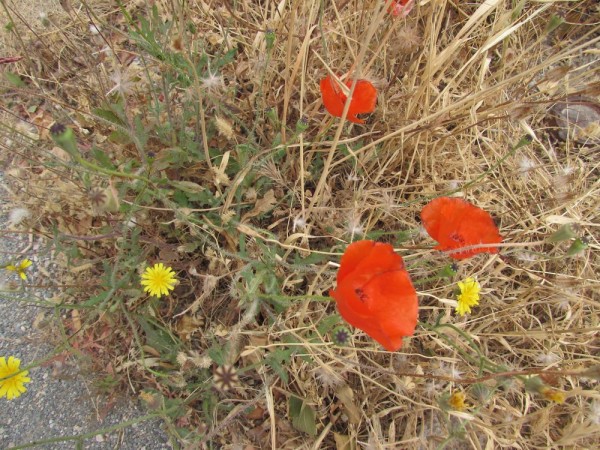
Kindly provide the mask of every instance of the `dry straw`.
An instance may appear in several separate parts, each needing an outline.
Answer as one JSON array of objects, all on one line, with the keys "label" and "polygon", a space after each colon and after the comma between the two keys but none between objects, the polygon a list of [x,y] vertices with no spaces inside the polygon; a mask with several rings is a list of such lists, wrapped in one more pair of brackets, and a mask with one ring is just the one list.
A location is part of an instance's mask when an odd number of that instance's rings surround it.
[{"label": "dry straw", "polygon": [[[145,2],[125,1],[121,10],[111,2],[62,2],[71,6],[46,11],[52,25],[43,27],[12,1],[1,2],[17,30],[4,43],[4,52],[28,56],[10,69],[28,83],[5,91],[15,99],[32,98],[40,104],[22,120],[15,108],[4,107],[3,158],[15,201],[32,213],[29,231],[75,243],[81,253],[80,272],[65,264],[65,282],[75,303],[96,287],[104,259],[111,260],[113,282],[141,266],[124,264],[131,230],[139,230],[139,256],[172,265],[181,283],[162,304],[116,288],[91,311],[81,335],[90,339],[102,328],[116,331],[103,353],[104,367],[117,360],[124,387],[160,386],[161,393],[180,399],[186,422],[209,431],[182,440],[190,446],[204,442],[272,448],[558,448],[589,448],[599,440],[597,375],[590,368],[598,366],[598,197],[598,148],[557,137],[548,113],[554,104],[576,94],[598,102],[598,9],[594,1],[481,2],[421,1],[406,19],[393,19],[385,1],[195,1],[155,3],[162,19],[170,21],[158,43],[180,55],[180,65],[193,63],[198,54],[220,55],[235,49],[234,62],[210,69],[224,84],[211,92],[202,87],[204,73],[194,73],[188,86],[170,90],[165,76],[174,60],[154,58],[134,43],[122,11],[149,19],[153,11]],[[391,240],[404,259],[413,280],[430,280],[418,286],[421,325],[396,354],[386,352],[358,330],[350,330],[347,345],[334,346],[325,325],[336,309],[325,297],[335,281],[334,262],[352,236]],[[448,263],[419,228],[419,210],[431,197],[460,195],[497,218],[505,242],[499,255],[481,255],[461,263],[455,278],[438,278],[439,269]],[[95,110],[105,104],[115,68],[125,69],[137,68],[133,90],[121,94],[128,120],[142,112],[151,131],[173,122],[196,138],[196,155],[176,170],[150,168],[177,156],[178,131],[123,143],[112,132],[136,136],[136,124],[112,121]],[[348,79],[367,78],[379,88],[377,108],[363,127],[326,115],[320,99],[319,80],[329,73]],[[119,172],[129,161],[139,161],[130,179],[72,166],[70,156],[52,144],[45,130],[56,120],[70,124],[86,152],[93,144],[103,148]],[[177,364],[177,351],[170,361],[148,342],[149,324],[158,324],[174,337],[189,310],[205,317],[201,330],[186,329],[181,355],[201,355],[204,364]],[[481,283],[480,304],[464,317],[454,315],[456,282],[470,277]],[[573,257],[564,257],[571,242],[548,243],[547,238],[567,222],[589,240],[586,249]],[[109,192],[120,204],[119,212],[91,210],[89,192]],[[313,411],[315,430],[294,420],[289,409],[291,396],[302,399],[302,411]],[[236,375],[236,389],[210,389],[212,377],[226,368]],[[175,190],[192,199],[210,193],[214,203],[179,205]],[[157,117],[148,112],[153,101],[165,107]],[[161,176],[173,184],[148,183],[146,192],[138,187]],[[147,318],[144,326],[131,317],[133,311]],[[268,178],[266,185],[249,181]],[[193,118],[185,113],[199,107]]]}]

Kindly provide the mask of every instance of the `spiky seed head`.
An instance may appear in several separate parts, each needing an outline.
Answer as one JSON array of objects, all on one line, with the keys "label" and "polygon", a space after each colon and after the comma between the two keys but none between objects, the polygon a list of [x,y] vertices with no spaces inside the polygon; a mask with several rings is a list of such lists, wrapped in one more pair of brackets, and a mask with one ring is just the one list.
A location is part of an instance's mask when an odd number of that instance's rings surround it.
[{"label": "spiky seed head", "polygon": [[333,331],[332,339],[335,344],[339,346],[347,346],[350,340],[351,334],[348,328],[344,326],[337,326]]},{"label": "spiky seed head", "polygon": [[225,392],[231,391],[239,385],[239,378],[236,371],[235,367],[228,365],[225,365],[216,367],[213,373],[213,383],[215,388],[220,391]]}]

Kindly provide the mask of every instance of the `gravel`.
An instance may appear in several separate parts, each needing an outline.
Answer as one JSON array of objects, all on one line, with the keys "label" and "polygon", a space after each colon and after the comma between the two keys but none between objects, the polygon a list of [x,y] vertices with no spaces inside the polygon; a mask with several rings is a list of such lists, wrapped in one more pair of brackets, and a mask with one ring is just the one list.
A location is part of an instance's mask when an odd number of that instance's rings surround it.
[{"label": "gravel", "polygon": [[[142,417],[147,413],[130,398],[122,398],[115,404],[110,403],[108,398],[96,394],[90,380],[82,375],[75,359],[71,357],[63,358],[58,357],[28,371],[31,382],[26,385],[27,391],[18,398],[11,400],[0,398],[0,449],[22,448],[61,449],[106,449],[156,450],[172,448],[159,420],[155,419],[143,421],[125,427],[117,425]],[[52,310],[31,305],[31,300],[37,296],[50,297],[52,293],[38,289],[21,290],[19,276],[5,270],[0,270],[0,356],[14,356],[20,359],[22,367],[38,360],[46,358],[54,352],[55,348],[47,342],[47,337],[37,324],[41,317],[52,318]],[[42,267],[47,267],[51,270],[52,264],[45,255],[36,255],[36,240],[25,234],[8,233],[8,194],[0,172],[0,227],[4,230],[0,235],[0,262],[20,261],[26,257],[33,260],[33,264],[28,270],[28,283],[48,283],[48,279],[39,273]],[[64,438],[83,435],[87,438],[65,440]],[[5,292],[15,287],[19,292]],[[38,446],[37,441],[47,441]],[[118,429],[109,429],[116,425]]]}]

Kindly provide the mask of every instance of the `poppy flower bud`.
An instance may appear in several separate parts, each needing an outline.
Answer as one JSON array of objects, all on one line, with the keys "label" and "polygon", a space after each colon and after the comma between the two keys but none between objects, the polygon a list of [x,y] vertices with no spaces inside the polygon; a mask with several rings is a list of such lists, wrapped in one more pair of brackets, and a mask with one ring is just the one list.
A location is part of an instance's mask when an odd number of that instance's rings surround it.
[{"label": "poppy flower bud", "polygon": [[458,271],[458,267],[454,264],[447,264],[447,265],[443,267],[438,271],[437,276],[441,278],[450,278],[456,275]]},{"label": "poppy flower bud", "polygon": [[296,133],[299,134],[305,131],[308,127],[308,119],[304,116],[297,121],[295,129]]},{"label": "poppy flower bud", "polygon": [[270,29],[266,31],[265,36],[267,50],[271,50],[273,48],[276,36],[274,31]]},{"label": "poppy flower bud", "polygon": [[587,243],[585,239],[581,238],[577,238],[571,245],[567,251],[567,256],[574,256],[582,252],[587,249],[589,244]]},{"label": "poppy flower bud", "polygon": [[68,153],[72,156],[79,154],[76,141],[75,136],[73,130],[60,123],[56,123],[50,127],[50,135],[53,140],[57,145]]},{"label": "poppy flower bud", "polygon": [[279,124],[279,120],[277,111],[275,108],[271,107],[271,108],[266,109],[265,114],[266,116],[273,125],[277,125]]}]

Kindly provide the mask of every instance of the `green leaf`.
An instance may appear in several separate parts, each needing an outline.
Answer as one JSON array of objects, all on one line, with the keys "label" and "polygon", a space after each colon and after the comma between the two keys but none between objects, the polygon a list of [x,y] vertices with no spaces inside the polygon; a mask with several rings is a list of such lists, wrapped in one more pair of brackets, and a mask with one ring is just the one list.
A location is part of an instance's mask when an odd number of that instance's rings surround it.
[{"label": "green leaf", "polygon": [[573,239],[577,237],[577,233],[576,232],[571,224],[565,224],[558,230],[551,235],[546,239],[549,242],[554,243]]},{"label": "green leaf", "polygon": [[189,207],[189,203],[187,195],[182,191],[176,190],[173,194],[173,200],[180,206],[185,207]]},{"label": "green leaf", "polygon": [[316,421],[316,414],[314,409],[308,403],[297,397],[291,396],[289,400],[289,414],[292,420],[292,425],[298,430],[306,433],[312,436],[316,436],[317,432]]},{"label": "green leaf", "polygon": [[156,157],[153,164],[153,168],[157,171],[172,168],[188,166],[191,161],[189,152],[179,147],[169,147],[161,150]]},{"label": "green leaf", "polygon": [[169,359],[175,357],[180,346],[176,339],[166,331],[151,323],[141,316],[137,316],[137,320],[143,330],[146,337],[146,343],[161,353],[161,355]]},{"label": "green leaf", "polygon": [[314,252],[304,258],[299,254],[297,252],[294,257],[294,265],[297,265],[305,267],[313,264],[317,264],[321,263],[326,260],[328,260],[329,256],[325,254],[323,254],[316,252]]},{"label": "green leaf", "polygon": [[295,349],[281,349],[281,348],[274,351],[268,355],[265,359],[265,364],[272,368],[277,375],[283,380],[286,385],[289,381],[289,377],[286,369],[282,363],[289,363],[291,356],[295,351]]},{"label": "green leaf", "polygon": [[334,314],[334,315],[329,316],[319,322],[317,329],[320,335],[324,336],[340,322],[340,316]]},{"label": "green leaf", "polygon": [[211,423],[214,415],[215,410],[218,406],[219,400],[216,395],[212,390],[207,390],[203,399],[202,404],[202,409],[204,413],[204,417]]},{"label": "green leaf", "polygon": [[88,300],[81,304],[81,306],[86,307],[90,307],[102,302],[107,298],[108,294],[108,292],[104,291],[102,292],[89,298]]},{"label": "green leaf", "polygon": [[26,87],[26,83],[22,80],[20,76],[14,73],[10,72],[5,72],[5,77],[9,83],[18,88]]},{"label": "green leaf", "polygon": [[112,164],[112,163],[110,159],[103,150],[100,149],[96,147],[95,146],[92,150],[92,154],[96,160],[100,163],[101,166],[114,170],[117,168]]},{"label": "green leaf", "polygon": [[550,20],[548,24],[547,23],[545,31],[547,35],[548,34],[552,32],[566,21],[562,17],[555,15],[553,15]]},{"label": "green leaf", "polygon": [[214,61],[212,65],[213,69],[219,69],[224,66],[233,62],[237,53],[237,49],[233,48],[224,54]]},{"label": "green leaf", "polygon": [[142,149],[145,148],[146,144],[148,140],[148,133],[146,130],[142,121],[142,115],[137,115],[134,120],[136,136],[140,145]]},{"label": "green leaf", "polygon": [[118,130],[115,130],[110,133],[108,138],[110,142],[118,144],[127,145],[131,143],[131,138],[128,134]]},{"label": "green leaf", "polygon": [[517,19],[520,16],[527,1],[528,0],[519,0],[515,6],[512,12],[512,16],[511,16],[513,21]]},{"label": "green leaf", "polygon": [[209,348],[208,350],[208,354],[211,359],[218,365],[221,366],[226,364],[226,358],[224,352],[225,354],[223,347],[220,345],[216,344]]},{"label": "green leaf", "polygon": [[266,362],[287,386],[289,379],[289,378],[286,370],[279,361],[274,360],[270,360]]},{"label": "green leaf", "polygon": [[122,126],[126,126],[125,122],[112,110],[108,109],[97,108],[92,111],[95,115],[105,120],[110,122]]},{"label": "green leaf", "polygon": [[183,244],[178,247],[178,251],[182,253],[192,253],[200,246],[200,242],[198,241],[194,241],[196,242],[191,242]]}]

